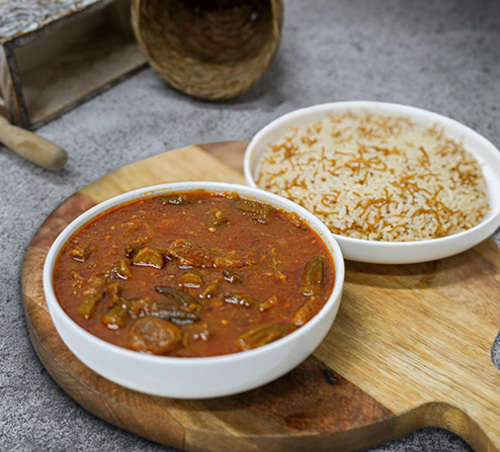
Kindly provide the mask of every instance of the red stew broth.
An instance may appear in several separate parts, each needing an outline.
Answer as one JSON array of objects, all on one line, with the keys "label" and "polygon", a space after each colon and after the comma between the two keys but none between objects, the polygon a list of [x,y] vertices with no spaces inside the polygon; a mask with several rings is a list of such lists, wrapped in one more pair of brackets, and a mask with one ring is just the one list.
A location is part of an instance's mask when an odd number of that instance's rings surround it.
[{"label": "red stew broth", "polygon": [[[169,356],[196,357],[228,354],[262,345],[290,333],[305,323],[320,310],[332,292],[335,276],[334,264],[325,244],[309,226],[295,215],[228,193],[212,193],[200,191],[154,196],[130,202],[105,212],[76,232],[63,247],[56,261],[53,278],[56,297],[67,314],[79,325],[99,338],[119,346],[143,352]],[[304,288],[312,277],[314,288]]]}]

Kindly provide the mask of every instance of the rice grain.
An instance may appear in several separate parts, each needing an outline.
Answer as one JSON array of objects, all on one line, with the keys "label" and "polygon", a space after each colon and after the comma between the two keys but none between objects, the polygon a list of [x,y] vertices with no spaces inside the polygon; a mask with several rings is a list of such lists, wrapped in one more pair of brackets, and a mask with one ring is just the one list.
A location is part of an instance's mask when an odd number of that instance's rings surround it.
[{"label": "rice grain", "polygon": [[482,220],[489,209],[487,197],[487,187],[479,164],[461,143],[446,137],[438,126],[426,127],[403,117],[376,115],[369,112],[356,113],[349,112],[342,114],[332,114],[306,127],[294,129],[282,140],[268,147],[261,162],[257,182],[258,186],[295,201],[319,217],[333,233],[360,239],[384,241],[415,241],[443,237],[471,228]]}]

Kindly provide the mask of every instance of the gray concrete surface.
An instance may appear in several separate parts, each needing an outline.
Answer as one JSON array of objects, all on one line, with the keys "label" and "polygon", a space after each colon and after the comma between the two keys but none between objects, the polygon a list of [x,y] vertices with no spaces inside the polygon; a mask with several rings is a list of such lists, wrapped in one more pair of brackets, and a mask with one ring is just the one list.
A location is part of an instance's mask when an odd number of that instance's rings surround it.
[{"label": "gray concrete surface", "polygon": [[[473,128],[500,147],[500,2],[493,0],[446,0],[434,1],[396,0],[336,0],[310,1],[290,0],[285,2],[285,23],[279,52],[269,71],[252,90],[235,99],[220,103],[200,102],[173,90],[148,67],[40,129],[39,133],[66,148],[71,156],[64,171],[53,174],[21,159],[0,144],[0,450],[12,452],[53,451],[170,451],[174,449],[147,441],[105,423],[80,407],[61,390],[44,369],[31,346],[24,318],[20,278],[24,253],[31,239],[46,217],[67,197],[82,187],[124,165],[182,146],[204,142],[248,139],[267,122],[293,109],[319,103],[344,100],[375,100],[402,103],[431,110],[451,117]],[[471,450],[462,439],[444,430],[426,428],[392,442],[374,447],[370,451],[426,451],[461,452]],[[498,338],[492,350],[492,359],[498,367],[500,362]]]}]

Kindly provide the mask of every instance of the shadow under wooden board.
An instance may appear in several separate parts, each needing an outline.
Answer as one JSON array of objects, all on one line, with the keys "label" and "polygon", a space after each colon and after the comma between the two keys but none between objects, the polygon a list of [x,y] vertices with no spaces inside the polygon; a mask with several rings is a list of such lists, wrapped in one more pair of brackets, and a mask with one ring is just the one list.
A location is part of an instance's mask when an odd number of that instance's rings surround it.
[{"label": "shadow under wooden board", "polygon": [[101,377],[82,364],[64,345],[52,324],[43,295],[42,266],[49,248],[60,231],[76,216],[101,201],[119,193],[143,186],[180,180],[213,180],[244,183],[241,169],[246,140],[193,146],[168,152],[120,169],[80,190],[62,203],[40,227],[26,253],[22,274],[25,312],[33,345],[42,362],[58,384],[78,403],[107,422],[152,440],[186,450],[281,451],[345,451],[366,448],[406,434],[424,426],[441,427],[457,433],[477,451],[500,451],[500,372],[491,361],[491,348],[500,327],[500,253],[492,237],[471,250],[451,258],[426,263],[396,266],[346,262],[345,288],[338,316],[329,334],[313,355],[285,376],[260,388],[234,396],[201,400],[184,400],[155,397],[128,390]]}]

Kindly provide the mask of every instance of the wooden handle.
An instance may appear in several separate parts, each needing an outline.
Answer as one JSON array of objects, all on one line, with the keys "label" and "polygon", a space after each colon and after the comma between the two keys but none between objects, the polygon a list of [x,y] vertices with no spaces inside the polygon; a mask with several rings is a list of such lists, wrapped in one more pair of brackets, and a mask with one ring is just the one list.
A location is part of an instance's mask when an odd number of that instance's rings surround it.
[{"label": "wooden handle", "polygon": [[44,168],[51,170],[60,170],[66,163],[68,158],[66,151],[52,142],[30,131],[11,125],[4,117],[0,116],[0,142],[2,142],[8,147],[22,157]]}]

